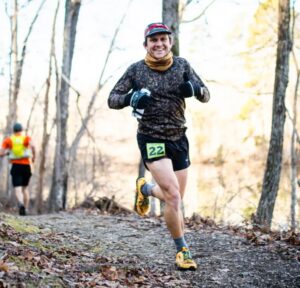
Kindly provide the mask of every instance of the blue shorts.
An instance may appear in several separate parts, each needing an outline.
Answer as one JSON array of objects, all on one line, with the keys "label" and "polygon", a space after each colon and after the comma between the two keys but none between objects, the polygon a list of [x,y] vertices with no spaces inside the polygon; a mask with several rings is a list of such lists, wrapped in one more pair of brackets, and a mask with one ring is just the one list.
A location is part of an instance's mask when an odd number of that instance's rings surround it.
[{"label": "blue shorts", "polygon": [[168,158],[172,161],[173,169],[174,171],[178,171],[186,168],[190,166],[191,162],[189,156],[189,143],[186,135],[182,136],[179,140],[173,141],[158,139],[153,137],[138,133],[137,136],[137,140],[138,144],[144,164],[147,169],[147,162],[151,162],[159,160],[163,158]]}]

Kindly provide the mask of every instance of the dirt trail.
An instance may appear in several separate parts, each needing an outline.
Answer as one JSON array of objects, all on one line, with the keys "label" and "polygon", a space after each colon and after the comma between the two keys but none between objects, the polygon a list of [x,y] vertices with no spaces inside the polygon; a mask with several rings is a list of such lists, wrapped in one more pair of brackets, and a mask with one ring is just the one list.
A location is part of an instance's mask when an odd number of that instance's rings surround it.
[{"label": "dirt trail", "polygon": [[[224,229],[191,225],[186,231],[186,237],[194,257],[199,266],[197,272],[185,272],[177,271],[174,266],[175,248],[163,221],[152,218],[142,218],[134,214],[124,215],[101,215],[94,211],[77,210],[72,212],[65,212],[57,214],[22,217],[14,216],[17,221],[21,221],[39,228],[38,233],[22,232],[7,232],[10,227],[5,225],[11,217],[0,214],[1,226],[0,234],[6,250],[0,250],[1,258],[10,269],[6,272],[0,269],[0,287],[250,287],[300,287],[300,263],[298,257],[300,250],[299,246],[291,246],[279,242],[261,246],[254,246],[245,237],[237,236]],[[30,268],[19,267],[15,257],[27,260],[38,268],[36,272]],[[26,286],[6,286],[14,280]],[[9,254],[16,254],[14,258],[10,258]],[[32,255],[28,256],[28,248]]]}]

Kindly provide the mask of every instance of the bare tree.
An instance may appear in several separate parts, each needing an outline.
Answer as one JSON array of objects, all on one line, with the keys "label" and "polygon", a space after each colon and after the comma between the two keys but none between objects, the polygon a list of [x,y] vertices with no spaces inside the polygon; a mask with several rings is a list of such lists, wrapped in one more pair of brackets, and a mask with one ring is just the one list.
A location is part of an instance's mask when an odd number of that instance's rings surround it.
[{"label": "bare tree", "polygon": [[[295,66],[296,70],[296,81],[293,99],[293,110],[292,127],[291,148],[290,146],[291,152],[291,213],[291,229],[294,231],[296,228],[296,215],[297,193],[296,183],[297,181],[297,156],[296,143],[297,131],[296,127],[297,123],[297,96],[299,87],[300,75],[300,70],[296,55],[295,49],[293,49],[292,53]],[[295,30],[294,32],[296,16],[295,9],[295,0],[293,1],[292,18],[292,31],[291,36],[294,41]]]},{"label": "bare tree", "polygon": [[17,118],[17,101],[19,93],[21,80],[23,69],[25,59],[26,55],[28,41],[41,10],[46,0],[42,1],[31,23],[26,36],[23,42],[22,50],[20,57],[19,54],[17,37],[18,39],[18,15],[19,9],[18,4],[18,0],[14,0],[13,11],[11,18],[11,47],[10,60],[11,66],[9,96],[9,111],[8,116],[7,127],[6,132],[9,133],[11,128],[11,123],[15,122]]},{"label": "bare tree", "polygon": [[268,155],[264,177],[261,197],[259,203],[254,220],[255,223],[270,228],[272,220],[274,208],[279,186],[282,161],[282,152],[283,144],[284,126],[286,114],[285,105],[285,95],[288,82],[289,62],[289,55],[291,50],[290,27],[290,0],[279,0],[278,28],[277,60],[276,62],[273,101],[272,124],[271,134]]},{"label": "bare tree", "polygon": [[297,178],[297,154],[296,145],[297,131],[296,127],[297,121],[297,105],[298,99],[297,94],[299,86],[300,76],[300,70],[296,61],[296,57],[294,51],[293,53],[293,57],[296,65],[297,73],[296,83],[293,100],[293,110],[292,127],[291,148],[290,146],[291,154],[291,229],[294,230],[296,229],[296,218],[297,190],[296,186]]},{"label": "bare tree", "polygon": [[67,128],[69,100],[69,82],[65,79],[70,79],[76,34],[76,30],[81,3],[81,0],[66,0],[65,5],[64,41],[63,48],[63,55],[62,74],[60,82],[60,89],[56,100],[57,106],[57,130],[53,178],[48,203],[49,212],[58,211],[65,208],[67,195],[68,172],[67,137]]},{"label": "bare tree", "polygon": [[[21,53],[19,53],[18,38],[18,21],[19,7],[18,0],[10,1],[12,12],[10,15],[9,11],[9,7],[6,1],[6,12],[9,17],[10,21],[11,31],[11,47],[9,61],[9,71],[10,76],[9,91],[9,100],[7,120],[6,125],[5,132],[5,136],[7,136],[12,132],[11,130],[12,124],[17,120],[18,112],[18,108],[17,104],[19,92],[20,91],[21,81],[24,63],[26,57],[27,45],[34,26],[37,20],[41,10],[46,0],[42,0],[29,27],[25,38],[23,42]],[[4,170],[2,169],[5,161],[0,160],[0,171],[4,174],[2,178],[7,180],[1,182],[1,190],[7,191],[9,198],[10,196],[9,173],[8,168]],[[3,184],[6,184],[6,188],[5,188]]]},{"label": "bare tree", "polygon": [[[78,109],[82,121],[81,126],[76,134],[75,138],[70,146],[70,159],[75,159],[76,152],[81,139],[85,132],[87,131],[88,123],[92,117],[92,110],[98,94],[103,87],[107,82],[111,76],[104,80],[103,77],[106,71],[111,55],[115,48],[115,42],[120,29],[125,19],[128,9],[131,4],[132,0],[129,0],[127,8],[125,11],[122,18],[120,20],[119,24],[116,29],[110,43],[109,49],[107,53],[104,65],[101,71],[99,79],[96,87],[90,99],[91,99],[89,103],[84,118],[82,115],[80,109]],[[78,98],[80,97],[80,93],[75,89],[73,90],[78,94]],[[80,99],[77,99],[77,103],[78,101]]]},{"label": "bare tree", "polygon": [[[81,125],[77,132],[75,137],[72,142],[69,149],[69,155],[68,172],[72,171],[74,168],[72,175],[75,175],[76,170],[73,164],[76,163],[78,147],[82,138],[86,133],[92,142],[94,146],[92,158],[93,168],[96,163],[96,158],[101,161],[97,163],[99,172],[99,167],[103,167],[104,161],[100,150],[95,146],[96,142],[92,134],[89,129],[89,122],[93,117],[95,112],[94,107],[97,97],[102,89],[106,84],[113,74],[112,74],[105,78],[104,77],[106,71],[112,54],[116,48],[115,43],[121,27],[126,17],[129,8],[133,0],[129,0],[127,7],[124,12],[115,30],[110,42],[109,48],[106,55],[105,59],[104,64],[100,72],[99,79],[95,88],[90,98],[85,114],[82,113],[79,106],[79,102],[81,95],[78,90],[69,83],[70,86],[77,95],[77,108],[79,115],[81,118]],[[87,193],[87,197],[91,197],[92,193],[93,193],[97,186],[93,180],[95,179],[95,171],[93,170],[91,175],[92,179],[88,182],[92,183],[92,187],[91,192]],[[74,184],[76,181],[75,176],[74,178]]]},{"label": "bare tree", "polygon": [[9,97],[9,111],[7,121],[6,135],[8,135],[10,130],[11,123],[15,122],[16,118],[17,110],[17,99],[19,88],[19,84],[17,78],[18,70],[20,71],[18,63],[18,43],[17,39],[18,33],[18,1],[14,0],[12,10],[13,8],[13,12],[10,18],[11,30],[11,41],[10,64],[10,74]]},{"label": "bare tree", "polygon": [[50,85],[52,73],[52,60],[56,61],[55,56],[55,34],[57,17],[59,6],[60,1],[58,0],[54,16],[52,28],[51,46],[50,47],[49,59],[48,74],[46,82],[46,89],[44,97],[43,129],[42,144],[41,146],[39,167],[37,191],[36,203],[36,207],[38,214],[42,213],[43,209],[43,190],[44,178],[46,167],[45,168],[46,160],[46,153],[49,140],[50,136],[47,125],[48,121],[49,109],[49,99]]}]

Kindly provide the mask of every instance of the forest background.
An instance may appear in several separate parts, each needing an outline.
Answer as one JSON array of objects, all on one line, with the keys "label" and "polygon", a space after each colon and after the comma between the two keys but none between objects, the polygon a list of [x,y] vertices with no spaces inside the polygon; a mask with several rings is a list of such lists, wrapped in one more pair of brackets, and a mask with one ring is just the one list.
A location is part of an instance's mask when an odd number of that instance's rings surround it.
[{"label": "forest background", "polygon": [[[188,60],[210,89],[211,101],[204,105],[193,99],[187,99],[187,123],[190,142],[192,163],[187,193],[184,200],[186,216],[195,212],[220,222],[239,223],[249,220],[256,209],[260,195],[270,136],[277,35],[277,1],[233,0],[189,1],[183,12],[180,27],[180,55]],[[142,59],[146,53],[143,47],[143,33],[147,24],[161,20],[162,1],[154,0],[112,1],[84,0],[81,5],[77,28],[70,85],[68,132],[68,145],[71,146],[81,127],[83,115],[89,111],[90,121],[77,149],[76,155],[69,164],[69,171],[67,207],[77,206],[88,197],[115,196],[116,201],[129,208],[133,207],[134,187],[140,159],[135,138],[137,124],[129,108],[118,111],[108,110],[107,99],[110,90],[129,64]],[[51,38],[57,3],[61,2],[58,11],[55,32],[55,50],[58,66],[62,63],[64,12],[64,1],[19,1],[18,26],[18,42],[21,48],[39,7],[39,11],[26,46],[26,54],[18,99],[18,120],[26,126],[38,150],[42,147],[44,110],[44,97],[50,57]],[[9,104],[8,98],[11,69],[10,57],[11,53],[10,28],[11,2],[2,0],[0,4],[0,24],[1,28],[0,49],[0,99],[1,103],[0,128],[4,138]],[[289,226],[291,199],[290,153],[292,122],[287,116],[281,178],[273,219],[274,227],[285,229]],[[47,152],[45,177],[43,185],[43,200],[47,200],[50,192],[54,166],[56,102],[55,71],[51,77],[47,133],[49,137]],[[299,68],[295,65],[300,58],[299,45],[299,16],[295,17],[294,59],[291,57],[290,75],[286,98],[286,106],[291,115],[295,87]],[[33,178],[30,185],[32,199],[36,196],[38,183],[39,159],[37,159]],[[87,110],[93,95],[97,95],[92,110]],[[297,224],[299,228],[299,196],[297,197]],[[299,13],[299,1],[295,1],[296,12]],[[5,198],[7,191],[2,188],[1,195]],[[0,172],[4,178],[4,164]]]}]

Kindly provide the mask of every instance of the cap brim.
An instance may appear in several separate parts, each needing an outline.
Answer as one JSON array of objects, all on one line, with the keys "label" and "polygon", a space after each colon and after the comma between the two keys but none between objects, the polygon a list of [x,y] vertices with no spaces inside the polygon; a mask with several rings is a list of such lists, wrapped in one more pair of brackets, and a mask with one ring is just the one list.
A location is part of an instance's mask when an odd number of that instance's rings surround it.
[{"label": "cap brim", "polygon": [[171,34],[173,33],[168,30],[160,28],[156,28],[158,29],[154,29],[150,31],[147,35],[144,36],[146,37],[153,36],[153,35],[161,33]]}]

